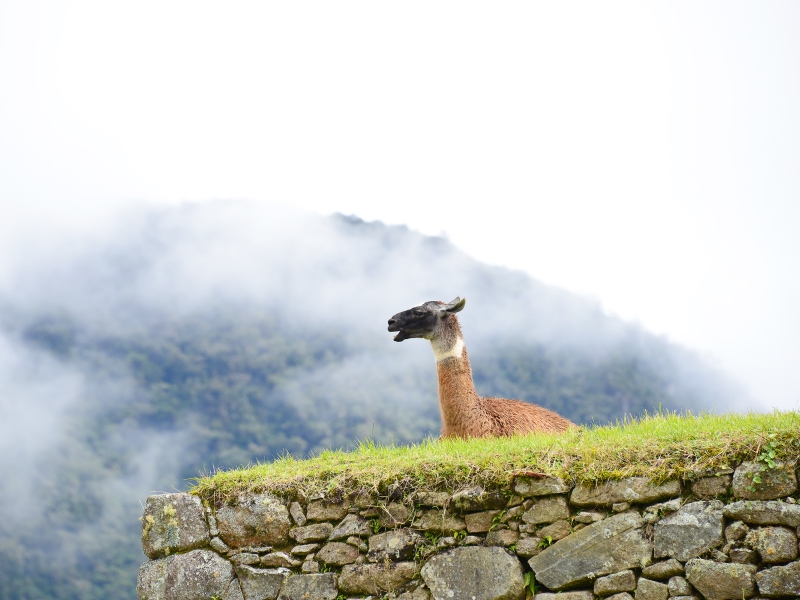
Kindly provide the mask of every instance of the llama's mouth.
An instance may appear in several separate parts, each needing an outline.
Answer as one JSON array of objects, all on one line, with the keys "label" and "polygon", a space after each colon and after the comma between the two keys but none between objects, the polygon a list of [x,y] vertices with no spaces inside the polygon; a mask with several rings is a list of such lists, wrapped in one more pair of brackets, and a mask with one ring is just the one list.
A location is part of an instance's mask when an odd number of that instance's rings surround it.
[{"label": "llama's mouth", "polygon": [[388,330],[390,332],[399,332],[392,338],[397,342],[401,342],[409,337],[403,328],[399,327],[396,322],[393,322],[389,325]]}]

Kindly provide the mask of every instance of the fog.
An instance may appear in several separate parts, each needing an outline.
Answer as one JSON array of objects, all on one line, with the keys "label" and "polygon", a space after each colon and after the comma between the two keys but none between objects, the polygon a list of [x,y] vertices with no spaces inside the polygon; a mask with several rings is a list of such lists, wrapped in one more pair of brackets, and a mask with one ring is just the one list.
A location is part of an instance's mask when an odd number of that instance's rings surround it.
[{"label": "fog", "polygon": [[281,6],[246,2],[223,9],[200,2],[116,4],[82,0],[72,2],[0,3],[0,244],[30,228],[107,230],[120,204],[134,199],[176,205],[188,199],[235,198],[286,202],[322,214],[339,211],[436,234],[444,231],[457,246],[483,262],[520,269],[546,283],[595,297],[604,310],[707,354],[743,379],[753,395],[772,407],[795,408],[800,398],[799,276],[793,260],[798,254],[800,132],[800,11],[796,2],[617,2],[610,4],[543,5],[520,2],[500,7],[448,2],[407,4],[403,10],[361,2]]}]

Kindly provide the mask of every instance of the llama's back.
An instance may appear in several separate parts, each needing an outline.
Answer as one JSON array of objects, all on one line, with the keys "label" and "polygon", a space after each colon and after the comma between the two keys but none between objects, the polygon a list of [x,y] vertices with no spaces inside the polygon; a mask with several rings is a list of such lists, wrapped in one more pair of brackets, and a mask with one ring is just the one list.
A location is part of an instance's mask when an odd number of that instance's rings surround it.
[{"label": "llama's back", "polygon": [[519,400],[491,397],[481,398],[481,403],[486,415],[491,422],[492,435],[500,436],[531,433],[558,433],[563,432],[576,426],[572,422],[556,413],[537,405],[524,402]]}]

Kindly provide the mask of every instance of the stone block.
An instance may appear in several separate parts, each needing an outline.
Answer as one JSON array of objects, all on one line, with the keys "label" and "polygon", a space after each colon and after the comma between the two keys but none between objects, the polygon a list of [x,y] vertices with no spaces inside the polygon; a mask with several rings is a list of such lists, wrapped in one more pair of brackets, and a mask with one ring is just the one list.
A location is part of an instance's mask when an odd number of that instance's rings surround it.
[{"label": "stone block", "polygon": [[794,530],[783,527],[762,527],[750,531],[745,538],[745,543],[758,552],[762,562],[769,564],[785,563],[797,559],[798,555],[798,540]]},{"label": "stone block", "polygon": [[320,545],[319,543],[310,543],[296,546],[291,549],[291,553],[295,555],[304,556],[309,554],[319,549]]},{"label": "stone block", "polygon": [[320,573],[320,566],[317,561],[309,560],[305,560],[301,566],[301,573],[306,574]]},{"label": "stone block", "polygon": [[369,547],[367,557],[370,562],[388,561],[401,561],[413,559],[415,555],[416,548],[425,541],[417,532],[407,528],[394,530],[371,536],[368,541]]},{"label": "stone block", "polygon": [[668,583],[669,595],[672,596],[692,596],[693,590],[690,584],[686,578],[679,576],[674,576],[669,579]]},{"label": "stone block", "polygon": [[[788,467],[780,463],[776,463],[773,469],[762,463],[745,462],[735,469],[733,477],[733,493],[735,497],[747,500],[772,500],[785,497],[795,493],[798,488],[797,478],[793,467]],[[755,481],[756,477],[761,481]]]},{"label": "stone block", "polygon": [[680,498],[675,498],[668,501],[652,504],[644,507],[644,512],[647,513],[651,512],[654,513],[661,513],[662,516],[670,514],[675,512],[681,508],[682,502]]},{"label": "stone block", "polygon": [[206,507],[206,516],[208,523],[210,535],[215,538],[219,533],[217,525],[216,518],[213,514],[210,514],[210,508]]},{"label": "stone block", "polygon": [[419,587],[412,591],[407,591],[402,593],[395,598],[398,600],[431,600],[432,598],[429,591],[423,587]]},{"label": "stone block", "polygon": [[717,562],[721,563],[725,563],[730,562],[729,556],[720,550],[718,549],[711,549],[706,556],[706,557]]},{"label": "stone block", "polygon": [[306,519],[313,522],[330,521],[338,521],[344,518],[348,513],[350,503],[347,501],[337,503],[324,500],[319,500],[308,503],[306,513]]},{"label": "stone block", "polygon": [[562,496],[548,496],[540,499],[528,510],[522,515],[522,519],[525,523],[532,524],[545,524],[569,518],[570,514],[566,497]]},{"label": "stone block", "polygon": [[599,578],[594,581],[594,594],[601,596],[605,596],[621,592],[635,591],[636,587],[636,577],[632,570],[625,570]]},{"label": "stone block", "polygon": [[758,586],[759,592],[763,595],[771,597],[794,598],[800,597],[800,562],[794,562],[788,565],[773,567],[764,570],[756,574],[756,582]]},{"label": "stone block", "polygon": [[435,600],[451,600],[455,598],[470,598],[476,600],[524,600],[525,590],[522,565],[518,559],[499,547],[460,547],[435,555],[422,568],[421,575]]},{"label": "stone block", "polygon": [[749,531],[749,527],[740,521],[735,521],[727,526],[724,531],[724,535],[727,542],[734,542],[743,539]]},{"label": "stone block", "polygon": [[276,498],[266,493],[252,496],[243,495],[237,498],[235,502],[229,505],[225,505],[218,509],[216,515],[219,532],[219,536],[225,543],[234,548],[250,546],[278,546],[285,545],[288,541],[287,535],[291,525],[287,508]]},{"label": "stone block", "polygon": [[287,577],[284,581],[277,600],[336,600],[338,594],[336,576],[332,573],[326,573],[322,574],[315,574],[293,575]]},{"label": "stone block", "polygon": [[590,525],[550,546],[528,561],[538,581],[550,589],[556,591],[591,581],[597,577],[632,568],[638,568],[650,563],[652,558],[652,543],[646,538],[642,529],[643,523],[641,516],[635,512],[625,512]]},{"label": "stone block", "polygon": [[393,591],[411,581],[417,571],[416,564],[412,562],[391,562],[387,563],[372,563],[349,565],[343,566],[339,581],[339,590],[346,594],[371,594],[376,595]]},{"label": "stone block", "polygon": [[229,585],[224,596],[223,595],[223,600],[245,600],[241,588],[240,584],[238,579],[233,579]]},{"label": "stone block", "polygon": [[654,527],[654,558],[660,558],[670,556],[682,562],[700,556],[709,549],[721,546],[724,542],[724,520],[721,502],[714,500],[693,502],[685,505],[673,514],[660,520]]},{"label": "stone block", "polygon": [[327,540],[333,531],[333,526],[329,523],[316,523],[318,524],[309,525],[302,527],[295,527],[289,531],[289,536],[299,544],[305,544],[311,542]]},{"label": "stone block", "polygon": [[467,535],[461,543],[461,544],[466,546],[469,545],[479,545],[484,541],[481,537],[473,535]]},{"label": "stone block", "polygon": [[177,552],[182,552],[206,546],[210,543],[210,535],[203,508],[199,498],[186,493],[154,495],[147,498],[142,523],[141,541],[144,553],[151,559]]},{"label": "stone block", "polygon": [[511,520],[515,520],[520,518],[526,509],[521,505],[517,505],[504,512],[501,518],[501,522],[505,523]]},{"label": "stone block", "polygon": [[473,487],[468,489],[462,490],[452,495],[450,499],[450,507],[454,510],[460,513],[482,511],[496,509],[502,509],[506,507],[507,501],[505,497],[499,492],[493,491],[488,492],[480,487]]},{"label": "stone block", "polygon": [[703,596],[708,600],[741,600],[755,595],[755,574],[757,570],[756,566],[732,563],[718,563],[708,560],[695,558],[688,561],[685,566],[686,577],[690,584]]},{"label": "stone block", "polygon": [[258,554],[249,552],[239,552],[230,557],[231,563],[235,565],[255,565],[259,564],[260,560],[260,556]]},{"label": "stone block", "polygon": [[514,479],[513,488],[514,492],[522,497],[545,496],[557,494],[565,494],[569,492],[571,488],[570,484],[566,483],[563,479],[554,477],[543,477],[539,478],[524,476],[519,476]]},{"label": "stone block", "polygon": [[284,580],[289,573],[288,569],[264,569],[247,566],[237,566],[236,569],[243,595],[245,600],[276,600]]},{"label": "stone block", "polygon": [[192,551],[146,562],[141,567],[139,572],[136,591],[139,600],[205,600],[214,596],[224,597],[235,576],[232,565],[213,551],[207,550],[192,550]]},{"label": "stone block", "polygon": [[297,526],[303,526],[307,523],[307,519],[301,505],[297,502],[293,502],[290,504],[289,511],[291,516]]},{"label": "stone block", "polygon": [[407,506],[398,502],[393,502],[379,509],[380,513],[378,519],[380,526],[387,529],[399,527],[407,523],[412,513]]},{"label": "stone block", "polygon": [[725,495],[729,492],[732,481],[732,475],[727,474],[713,477],[704,477],[692,482],[691,487],[692,494],[700,499],[707,500],[713,499]]},{"label": "stone block", "polygon": [[611,596],[609,596],[604,600],[634,600],[633,596],[630,594],[626,592],[622,592],[622,593],[615,594]]},{"label": "stone block", "polygon": [[591,591],[573,591],[571,592],[564,592],[552,593],[546,592],[542,593],[538,593],[534,596],[534,600],[593,600],[594,596]]},{"label": "stone block", "polygon": [[466,525],[464,520],[448,511],[434,509],[422,512],[412,525],[415,529],[443,534],[451,534],[455,531],[461,531],[466,530]]},{"label": "stone block", "polygon": [[366,543],[361,538],[354,536],[350,536],[344,541],[348,544],[357,548],[362,552],[366,553],[368,551],[368,547]]},{"label": "stone block", "polygon": [[136,589],[138,600],[164,600],[164,588],[166,583],[167,571],[167,559],[161,558],[162,559],[149,560],[140,565],[138,573]]},{"label": "stone block", "polygon": [[347,564],[351,564],[355,562],[359,555],[359,550],[358,548],[343,542],[329,542],[315,555],[315,559],[321,561],[327,565],[339,567]]},{"label": "stone block", "polygon": [[487,546],[494,546],[509,547],[519,542],[519,533],[508,529],[503,529],[501,530],[494,530],[487,533],[484,544]]},{"label": "stone block", "polygon": [[469,513],[464,516],[467,530],[470,533],[484,533],[489,531],[495,523],[493,521],[500,513],[499,509],[474,513]]},{"label": "stone block", "polygon": [[791,527],[800,527],[800,505],[774,501],[739,501],[726,505],[723,509],[724,516],[730,519],[739,520],[749,524],[758,525],[781,525]]},{"label": "stone block", "polygon": [[281,567],[292,568],[299,566],[302,562],[299,560],[294,558],[285,552],[272,552],[266,554],[260,558],[260,564],[262,567],[273,568]]},{"label": "stone block", "polygon": [[607,516],[603,513],[591,511],[581,511],[573,518],[576,523],[586,524],[590,524],[604,519]]},{"label": "stone block", "polygon": [[535,537],[520,538],[517,544],[516,553],[520,556],[527,558],[533,557],[541,552],[543,548],[540,548],[541,538]]},{"label": "stone block", "polygon": [[729,558],[731,562],[743,564],[757,564],[759,561],[758,553],[754,550],[749,548],[732,548],[729,552]]},{"label": "stone block", "polygon": [[351,536],[366,537],[373,534],[368,521],[362,517],[356,514],[348,514],[332,531],[328,539],[334,541],[344,539]]},{"label": "stone block", "polygon": [[575,486],[570,497],[570,504],[579,507],[610,506],[617,503],[650,503],[677,497],[681,494],[680,482],[675,480],[657,484],[645,477],[634,477],[596,484],[581,483]]},{"label": "stone block", "polygon": [[572,528],[569,522],[565,520],[560,520],[543,527],[537,531],[537,536],[543,539],[550,538],[554,541],[560,540],[566,537],[572,533]]},{"label": "stone block", "polygon": [[667,600],[669,596],[668,585],[655,581],[644,578],[640,578],[638,581],[635,596],[635,600]]},{"label": "stone block", "polygon": [[643,567],[642,572],[642,576],[651,579],[664,580],[677,575],[684,575],[684,569],[683,565],[673,558],[666,561],[657,562],[653,564]]}]

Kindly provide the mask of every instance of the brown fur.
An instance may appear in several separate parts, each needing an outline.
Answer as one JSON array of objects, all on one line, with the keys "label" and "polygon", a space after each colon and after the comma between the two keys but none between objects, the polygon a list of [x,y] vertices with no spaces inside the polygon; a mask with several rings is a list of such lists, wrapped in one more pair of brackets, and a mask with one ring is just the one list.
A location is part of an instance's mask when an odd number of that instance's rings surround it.
[{"label": "brown fur", "polygon": [[[460,358],[447,358],[437,363],[439,386],[439,400],[443,423],[441,437],[468,437],[506,436],[538,432],[547,433],[558,433],[574,427],[573,423],[554,412],[536,405],[516,400],[492,397],[480,397],[475,390],[467,351],[465,347]],[[455,320],[458,327],[455,315],[451,315],[447,320]]]}]

